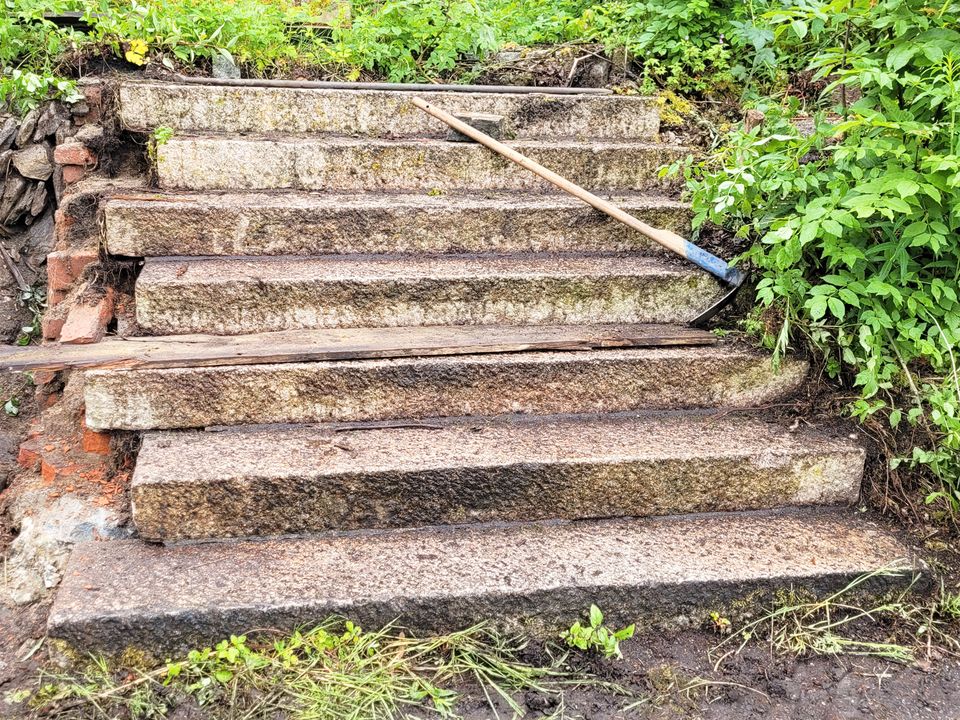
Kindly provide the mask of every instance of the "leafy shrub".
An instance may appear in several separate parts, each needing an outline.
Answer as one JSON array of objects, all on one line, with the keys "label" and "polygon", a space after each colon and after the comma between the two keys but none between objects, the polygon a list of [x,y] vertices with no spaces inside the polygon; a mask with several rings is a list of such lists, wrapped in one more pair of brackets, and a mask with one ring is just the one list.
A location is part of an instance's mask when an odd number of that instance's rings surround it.
[{"label": "leafy shrub", "polygon": [[[315,75],[357,78],[364,71],[392,81],[470,79],[477,61],[506,45],[531,45],[572,41],[604,44],[611,52],[628,52],[647,92],[663,87],[687,93],[707,93],[774,74],[780,60],[773,51],[771,32],[757,24],[757,14],[775,0],[752,0],[745,5],[734,0],[532,0],[356,0],[352,5],[352,21],[336,23],[331,34],[318,28],[321,13],[328,9],[328,0],[297,4],[290,0],[73,0],[2,0],[7,11],[0,19],[0,63],[4,67],[2,97],[20,110],[44,97],[70,94],[74,86],[57,78],[58,60],[66,50],[106,51],[139,66],[155,60],[172,69],[208,61],[218,54],[227,54],[251,76],[266,76],[306,70]],[[43,13],[69,9],[82,11],[91,28],[86,34],[60,29],[39,19]]]},{"label": "leafy shrub", "polygon": [[773,322],[766,339],[779,352],[804,337],[825,356],[827,372],[858,387],[861,396],[850,409],[860,420],[883,415],[893,428],[908,422],[922,438],[906,459],[913,465],[926,465],[943,483],[927,497],[960,511],[960,382],[956,349],[960,333],[960,7],[952,0],[932,8],[919,0],[832,0],[772,13],[778,35],[796,43],[825,43],[810,62],[818,76],[832,81],[826,92],[845,85],[849,99],[861,94],[840,119],[819,118],[814,133],[805,137],[791,122],[796,106],[769,108],[761,129],[733,131],[726,145],[701,164],[687,168],[699,225],[708,219],[757,239],[744,258],[759,268],[758,300]]},{"label": "leafy shrub", "polygon": [[53,10],[56,3],[42,2],[35,0],[2,0],[0,18],[0,108],[22,113],[36,105],[39,100],[49,97],[57,97],[72,100],[79,98],[74,83],[57,75],[58,58],[71,46],[72,34],[68,31],[62,31],[43,19],[43,13]]},{"label": "leafy shrub", "polygon": [[398,82],[437,77],[441,72],[453,70],[464,56],[481,57],[499,48],[500,44],[496,27],[491,23],[492,17],[477,0],[391,0],[381,3],[365,3],[356,5],[352,24],[335,30],[331,57],[358,68],[377,71],[389,80]]},{"label": "leafy shrub", "polygon": [[627,51],[638,67],[644,91],[653,91],[660,87],[690,93],[700,93],[730,86],[735,82],[747,79],[758,64],[756,57],[762,49],[768,68],[777,64],[768,43],[773,37],[758,30],[754,22],[755,5],[767,9],[767,0],[755,0],[746,4],[729,0],[616,0],[612,2],[541,1],[523,4],[523,9],[510,5],[511,12],[504,22],[508,39],[521,44],[584,41],[603,43],[609,51]]},{"label": "leafy shrub", "polygon": [[[302,57],[311,58],[310,45],[316,36],[294,37],[290,27],[291,23],[310,20],[309,13],[278,3],[267,3],[256,0],[235,0],[229,3],[218,0],[146,0],[120,3],[116,0],[82,0],[85,16],[92,28],[88,37],[98,45],[110,48],[116,55],[141,65],[152,54],[166,55],[171,68],[174,60],[181,64],[190,65],[224,51],[230,53],[235,61],[255,75],[279,71]],[[127,54],[134,42],[143,49],[132,56]]]}]

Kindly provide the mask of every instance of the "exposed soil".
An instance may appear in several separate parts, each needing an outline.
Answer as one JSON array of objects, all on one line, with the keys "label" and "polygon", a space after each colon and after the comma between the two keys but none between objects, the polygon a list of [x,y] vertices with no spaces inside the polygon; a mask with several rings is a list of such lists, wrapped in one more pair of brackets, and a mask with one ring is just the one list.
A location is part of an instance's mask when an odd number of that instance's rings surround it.
[{"label": "exposed soil", "polygon": [[[671,636],[648,633],[623,645],[625,659],[604,665],[600,672],[605,680],[623,686],[648,699],[626,713],[623,708],[637,701],[608,690],[589,689],[569,691],[566,698],[567,716],[595,720],[632,717],[645,719],[700,718],[707,720],[744,720],[748,718],[786,720],[952,720],[960,716],[960,661],[948,658],[924,667],[909,667],[866,658],[795,658],[774,656],[762,645],[751,645],[715,673],[709,654],[719,639],[709,632],[690,630]],[[492,716],[484,698],[474,695],[461,707],[467,717],[478,720]],[[544,696],[529,694],[524,698],[531,718],[544,717],[556,709],[556,705],[544,707]],[[500,716],[511,716],[504,705]]]}]

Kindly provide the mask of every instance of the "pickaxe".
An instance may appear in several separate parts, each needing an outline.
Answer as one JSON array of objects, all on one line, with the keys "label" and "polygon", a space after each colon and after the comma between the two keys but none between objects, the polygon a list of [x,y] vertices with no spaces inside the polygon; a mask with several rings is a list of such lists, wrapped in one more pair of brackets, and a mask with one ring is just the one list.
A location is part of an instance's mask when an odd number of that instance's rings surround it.
[{"label": "pickaxe", "polygon": [[749,277],[747,273],[731,266],[727,262],[669,230],[648,225],[614,204],[599,197],[450,114],[415,96],[412,101],[417,107],[445,123],[460,133],[494,151],[635,230],[682,257],[692,262],[721,280],[728,289],[722,297],[692,320],[690,324],[696,327],[703,326],[731,301]]}]

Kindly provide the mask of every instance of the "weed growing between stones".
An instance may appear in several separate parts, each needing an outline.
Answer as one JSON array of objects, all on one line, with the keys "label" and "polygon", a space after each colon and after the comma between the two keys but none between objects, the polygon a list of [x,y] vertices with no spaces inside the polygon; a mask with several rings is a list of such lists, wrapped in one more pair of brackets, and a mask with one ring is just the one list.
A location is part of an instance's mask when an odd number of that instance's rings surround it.
[{"label": "weed growing between stones", "polygon": [[610,692],[624,694],[626,690],[568,668],[565,654],[544,654],[536,664],[525,660],[526,642],[503,637],[483,625],[448,634],[424,638],[409,637],[394,626],[369,633],[348,621],[331,618],[314,629],[276,637],[265,635],[253,640],[237,635],[214,646],[196,650],[151,670],[130,662],[113,664],[96,657],[76,673],[42,675],[28,705],[46,718],[163,718],[175,707],[200,706],[204,717],[277,717],[329,719],[407,717],[410,713],[457,717],[457,705],[464,687],[479,688],[495,718],[500,712],[519,717],[525,712],[517,699],[517,693],[541,695],[556,717],[564,716],[564,690],[580,686],[609,686]]},{"label": "weed growing between stones", "polygon": [[619,630],[614,630],[603,623],[604,615],[596,605],[591,605],[589,613],[589,624],[585,626],[578,620],[569,629],[562,632],[560,637],[568,646],[585,651],[593,651],[601,654],[606,658],[622,658],[622,653],[620,649],[620,642],[632,638],[635,630],[634,623]]},{"label": "weed growing between stones", "polygon": [[781,593],[769,611],[720,642],[714,650],[714,670],[718,669],[728,658],[739,653],[752,641],[767,641],[774,653],[801,656],[865,656],[903,664],[927,663],[945,655],[960,656],[960,594],[949,592],[942,586],[939,594],[917,600],[912,595],[919,577],[915,577],[907,588],[890,597],[865,602],[871,581],[904,572],[890,567],[860,576],[838,592],[819,600],[805,598],[795,591]]}]

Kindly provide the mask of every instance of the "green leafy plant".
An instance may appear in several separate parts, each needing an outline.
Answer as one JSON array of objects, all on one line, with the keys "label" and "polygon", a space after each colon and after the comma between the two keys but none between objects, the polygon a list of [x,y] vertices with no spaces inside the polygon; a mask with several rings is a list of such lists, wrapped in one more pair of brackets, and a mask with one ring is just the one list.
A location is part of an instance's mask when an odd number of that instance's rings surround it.
[{"label": "green leafy plant", "polygon": [[20,294],[20,302],[31,314],[30,324],[21,327],[21,330],[15,341],[18,346],[26,346],[42,335],[42,318],[47,305],[46,291],[44,285],[36,285]]},{"label": "green leafy plant", "polygon": [[13,397],[8,398],[3,407],[5,413],[9,416],[15,417],[19,415],[21,402],[18,397],[13,396]]},{"label": "green leafy plant", "polygon": [[614,630],[603,624],[604,616],[600,609],[595,605],[591,605],[589,612],[589,624],[584,627],[578,619],[571,627],[560,634],[560,638],[569,646],[585,651],[596,651],[606,658],[622,658],[622,653],[620,649],[620,642],[632,638],[635,631],[634,623],[619,630]]},{"label": "green leafy plant", "polygon": [[174,698],[190,697],[190,705],[200,705],[203,717],[220,718],[252,717],[349,718],[371,720],[427,714],[442,717],[457,717],[456,705],[465,684],[473,684],[494,706],[508,707],[517,718],[525,711],[515,697],[519,692],[543,694],[562,707],[565,685],[589,685],[597,681],[563,668],[560,659],[550,659],[543,665],[532,665],[520,659],[525,643],[500,636],[481,625],[442,635],[419,638],[389,627],[372,633],[339,618],[331,618],[316,627],[286,635],[255,638],[235,635],[213,646],[197,649],[153,669],[125,668],[97,658],[69,673],[44,673],[28,704],[45,717],[167,717]]},{"label": "green leafy plant", "polygon": [[43,18],[43,14],[61,9],[62,3],[33,0],[0,0],[0,109],[21,113],[28,111],[45,99],[55,98],[71,101],[80,100],[74,81],[58,76],[60,57],[75,44],[75,34],[67,30],[61,30]]},{"label": "green leafy plant", "polygon": [[708,159],[685,167],[699,226],[709,220],[756,240],[742,259],[760,270],[757,292],[766,343],[781,355],[794,344],[809,344],[822,354],[828,374],[858,389],[861,397],[850,405],[851,414],[864,421],[883,416],[890,427],[912,426],[914,446],[891,464],[928,467],[936,481],[926,499],[960,511],[960,380],[956,347],[960,336],[960,42],[960,5],[951,0],[932,8],[917,0],[830,0],[770,15],[779,35],[826,43],[810,60],[818,78],[831,80],[824,97],[830,101],[836,88],[847,87],[846,102],[838,105],[839,117],[818,113],[813,133],[803,134],[793,122],[799,104],[766,105],[766,122],[750,131],[737,127]]},{"label": "green leafy plant", "polygon": [[458,62],[466,56],[478,58],[499,48],[500,41],[490,15],[478,0],[391,0],[377,3],[359,3],[351,26],[335,28],[331,57],[356,67],[376,71],[391,81],[401,82],[421,78],[437,78],[441,72],[453,70]]}]

